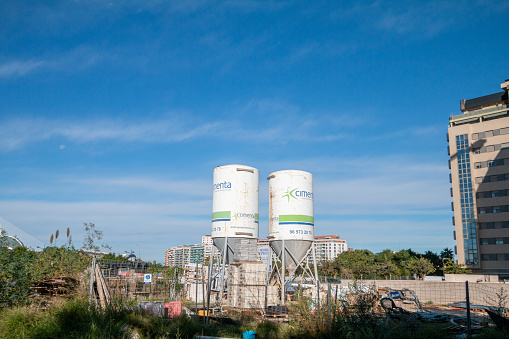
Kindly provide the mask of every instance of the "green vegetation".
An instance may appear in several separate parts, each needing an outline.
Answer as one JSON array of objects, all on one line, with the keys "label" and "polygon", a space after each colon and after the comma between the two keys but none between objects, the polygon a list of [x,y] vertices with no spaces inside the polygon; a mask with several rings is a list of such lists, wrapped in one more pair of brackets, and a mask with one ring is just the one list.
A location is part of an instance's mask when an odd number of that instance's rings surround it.
[{"label": "green vegetation", "polygon": [[431,251],[427,251],[423,254],[416,253],[410,249],[398,251],[394,253],[388,249],[376,254],[368,250],[359,250],[344,252],[337,256],[334,261],[324,262],[320,264],[319,269],[321,274],[329,277],[352,279],[390,279],[394,276],[407,276],[416,274],[422,279],[427,275],[433,274],[438,275],[443,275],[445,266],[445,273],[471,273],[471,271],[463,268],[453,261],[453,253],[451,249],[445,248],[439,255]]},{"label": "green vegetation", "polygon": [[[372,295],[359,293],[352,302],[356,305],[339,305],[337,311],[334,307],[330,321],[327,315],[327,306],[323,305],[319,312],[311,308],[309,299],[302,298],[291,307],[292,315],[288,324],[276,324],[240,314],[229,314],[235,321],[230,325],[211,323],[205,326],[200,318],[184,316],[174,319],[164,319],[124,306],[102,310],[90,306],[85,298],[76,298],[56,305],[45,311],[29,307],[8,308],[0,311],[0,336],[12,338],[192,338],[197,334],[199,335],[241,338],[243,332],[249,330],[257,332],[257,338],[382,338],[455,338],[455,334],[447,331],[450,324],[432,324],[422,323],[410,317],[397,320],[390,320],[375,311],[376,300]],[[509,338],[507,333],[491,328],[483,331],[477,338]]]},{"label": "green vegetation", "polygon": [[91,223],[84,223],[83,226],[86,234],[84,238],[84,242],[82,248],[87,251],[94,252],[100,252],[101,249],[106,250],[111,250],[111,247],[104,243],[99,245],[98,242],[103,239],[103,231],[97,230],[95,224]]},{"label": "green vegetation", "polygon": [[[375,294],[363,292],[352,285],[354,293],[347,304],[333,305],[330,318],[326,304],[319,310],[314,309],[312,301],[302,296],[290,306],[290,321],[286,324],[275,324],[238,313],[229,314],[236,321],[229,325],[212,323],[206,326],[199,318],[185,316],[175,319],[164,319],[136,310],[136,300],[117,299],[114,307],[102,309],[90,305],[86,296],[75,293],[64,298],[55,298],[49,307],[38,308],[38,303],[30,304],[34,297],[33,286],[45,280],[61,277],[74,278],[86,285],[83,274],[90,265],[91,255],[72,246],[68,229],[67,236],[67,245],[61,247],[51,246],[38,253],[19,246],[13,250],[0,247],[0,337],[23,338],[191,338],[197,334],[241,338],[243,331],[256,330],[258,338],[446,338],[454,337],[445,330],[447,324],[424,324],[410,318],[391,322],[383,314],[376,312],[375,307],[378,302]],[[364,250],[343,253],[333,262],[324,263],[320,268],[323,274],[330,276],[340,275],[367,279],[376,276],[388,278],[394,275],[407,275],[415,273],[422,277],[440,268],[439,264],[445,265],[447,270],[462,270],[452,265],[452,252],[446,248],[439,256],[432,252],[427,252],[422,256],[409,249],[396,252],[386,250],[377,254]],[[96,253],[101,247],[96,244],[102,239],[102,232],[96,230],[94,224],[85,224],[87,235],[83,248]],[[182,271],[153,263],[149,269],[150,273],[177,280]],[[480,338],[504,338],[504,333],[491,329],[482,333]],[[103,261],[128,261],[123,257],[109,254],[102,257]],[[58,230],[53,237],[56,242],[58,236]],[[498,298],[505,301],[505,294]]]},{"label": "green vegetation", "polygon": [[31,287],[34,283],[47,279],[63,276],[75,278],[86,269],[90,262],[90,257],[86,254],[71,247],[61,246],[63,247],[47,247],[41,252],[32,251],[24,247],[18,247],[13,250],[9,250],[5,248],[0,248],[0,308],[9,307],[20,304],[27,304],[31,302],[33,296],[31,291]]}]

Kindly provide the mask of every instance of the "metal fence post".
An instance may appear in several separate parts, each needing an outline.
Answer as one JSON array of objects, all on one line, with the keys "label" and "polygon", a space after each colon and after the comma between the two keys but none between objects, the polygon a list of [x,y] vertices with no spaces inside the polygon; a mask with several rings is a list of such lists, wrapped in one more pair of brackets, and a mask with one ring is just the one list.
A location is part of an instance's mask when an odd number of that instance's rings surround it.
[{"label": "metal fence post", "polygon": [[466,300],[467,318],[467,332],[469,338],[471,335],[471,316],[470,307],[469,290],[468,281],[465,281],[466,295]]}]

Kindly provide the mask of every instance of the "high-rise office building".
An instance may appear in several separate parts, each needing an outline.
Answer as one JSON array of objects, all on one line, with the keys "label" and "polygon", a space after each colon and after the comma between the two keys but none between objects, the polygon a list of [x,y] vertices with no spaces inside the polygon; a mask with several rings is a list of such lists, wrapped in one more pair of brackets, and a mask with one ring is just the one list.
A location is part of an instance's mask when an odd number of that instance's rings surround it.
[{"label": "high-rise office building", "polygon": [[452,208],[454,213],[453,222],[458,262],[477,273],[508,275],[509,271],[509,110],[508,91],[509,79],[501,84],[502,92],[460,101],[462,114],[450,117],[447,137],[449,143],[451,194],[453,198]]}]

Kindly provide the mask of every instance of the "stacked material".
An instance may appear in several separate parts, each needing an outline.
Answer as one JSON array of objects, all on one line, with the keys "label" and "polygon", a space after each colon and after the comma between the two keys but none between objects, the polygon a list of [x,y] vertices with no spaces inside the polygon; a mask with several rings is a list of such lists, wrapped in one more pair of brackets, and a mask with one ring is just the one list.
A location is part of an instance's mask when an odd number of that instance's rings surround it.
[{"label": "stacked material", "polygon": [[250,261],[257,261],[257,239],[238,238],[234,240],[234,254],[233,259],[235,262]]},{"label": "stacked material", "polygon": [[[228,286],[228,294],[227,298],[229,306],[238,309],[263,309],[265,304],[266,290],[265,281],[266,283],[266,266],[260,262],[238,262],[238,263],[230,265],[229,269]],[[273,286],[268,286],[267,291],[267,304],[272,305],[278,300],[277,295],[277,287]]]}]

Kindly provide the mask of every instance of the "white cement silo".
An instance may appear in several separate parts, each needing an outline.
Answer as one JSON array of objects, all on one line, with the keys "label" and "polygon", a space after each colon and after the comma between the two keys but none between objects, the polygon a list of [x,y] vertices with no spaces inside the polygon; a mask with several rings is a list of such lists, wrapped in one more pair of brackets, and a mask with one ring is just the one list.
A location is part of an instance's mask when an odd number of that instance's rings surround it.
[{"label": "white cement silo", "polygon": [[259,225],[259,171],[255,168],[242,165],[227,165],[214,168],[213,179],[213,196],[212,219],[212,229],[211,234],[214,244],[222,254],[226,251],[226,260],[231,263],[233,254],[233,243],[237,238],[254,239],[258,239]]},{"label": "white cement silo", "polygon": [[314,224],[313,179],[312,174],[308,172],[297,170],[285,170],[272,173],[268,178],[269,182],[269,239],[270,245],[282,261],[283,251],[283,242],[286,249],[284,260],[287,268],[293,268],[301,262],[312,245],[314,238]]}]

